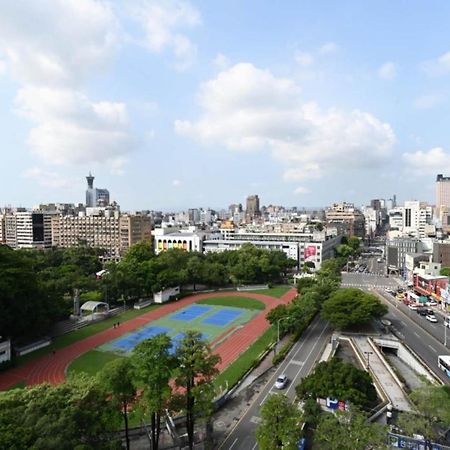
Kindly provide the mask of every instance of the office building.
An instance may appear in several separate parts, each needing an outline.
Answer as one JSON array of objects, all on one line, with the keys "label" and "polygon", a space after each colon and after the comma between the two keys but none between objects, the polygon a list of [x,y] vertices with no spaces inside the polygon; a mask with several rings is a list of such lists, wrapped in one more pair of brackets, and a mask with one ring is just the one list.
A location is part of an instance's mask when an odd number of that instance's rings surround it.
[{"label": "office building", "polygon": [[444,208],[450,209],[450,177],[445,177],[441,174],[438,174],[436,178],[436,205],[437,217],[440,217],[441,208],[446,207]]},{"label": "office building", "polygon": [[251,220],[256,217],[259,217],[261,213],[260,210],[260,201],[258,195],[251,195],[247,197],[246,204],[246,213],[247,217]]},{"label": "office building", "polygon": [[365,218],[362,212],[351,203],[344,202],[342,203],[337,203],[328,208],[325,213],[327,226],[336,228],[339,234],[343,234],[349,236],[355,236],[363,238],[366,232],[365,227]]}]

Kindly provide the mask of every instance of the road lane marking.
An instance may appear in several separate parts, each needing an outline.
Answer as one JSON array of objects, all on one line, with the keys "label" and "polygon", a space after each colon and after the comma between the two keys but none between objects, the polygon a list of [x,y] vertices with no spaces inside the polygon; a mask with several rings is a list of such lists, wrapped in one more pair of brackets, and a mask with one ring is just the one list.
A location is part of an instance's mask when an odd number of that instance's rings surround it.
[{"label": "road lane marking", "polygon": [[[325,326],[322,330],[319,336],[316,340],[311,350],[307,356],[306,355],[305,361],[307,361],[311,355],[318,343],[325,330],[328,328],[328,324],[325,324]],[[291,388],[294,387],[295,383],[294,383],[299,374],[303,367],[304,366],[302,366],[294,377],[291,384],[288,388],[286,392],[286,395],[288,395]]]},{"label": "road lane marking", "polygon": [[413,332],[413,333],[416,337],[420,339],[421,337],[417,332]]},{"label": "road lane marking", "polygon": [[229,448],[229,450],[231,450],[237,442],[238,440],[238,438],[236,438],[233,442]]},{"label": "road lane marking", "polygon": [[252,448],[252,450],[255,450],[257,446],[257,443],[255,443],[255,444]]},{"label": "road lane marking", "polygon": [[437,351],[433,346],[429,345],[428,346],[429,348],[436,353],[439,353]]},{"label": "road lane marking", "polygon": [[269,395],[273,394],[272,390],[268,390],[270,391],[265,395],[263,399],[259,405],[259,406],[263,406],[262,405],[265,401]]},{"label": "road lane marking", "polygon": [[290,364],[299,365],[297,366],[302,366],[304,365],[304,361],[292,360],[288,362],[288,366]]},{"label": "road lane marking", "polygon": [[407,326],[406,322],[405,322],[402,320],[400,320],[401,324],[406,327]]}]

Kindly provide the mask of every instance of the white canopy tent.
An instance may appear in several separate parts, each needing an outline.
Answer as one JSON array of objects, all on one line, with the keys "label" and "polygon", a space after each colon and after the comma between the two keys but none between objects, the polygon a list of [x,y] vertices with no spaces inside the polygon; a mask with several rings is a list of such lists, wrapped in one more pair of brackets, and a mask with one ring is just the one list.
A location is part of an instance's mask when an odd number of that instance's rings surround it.
[{"label": "white canopy tent", "polygon": [[107,314],[109,311],[109,306],[108,304],[104,302],[92,301],[88,301],[81,305],[80,310],[81,316],[83,316],[83,312],[85,311],[89,312],[93,315],[97,313],[102,313]]}]

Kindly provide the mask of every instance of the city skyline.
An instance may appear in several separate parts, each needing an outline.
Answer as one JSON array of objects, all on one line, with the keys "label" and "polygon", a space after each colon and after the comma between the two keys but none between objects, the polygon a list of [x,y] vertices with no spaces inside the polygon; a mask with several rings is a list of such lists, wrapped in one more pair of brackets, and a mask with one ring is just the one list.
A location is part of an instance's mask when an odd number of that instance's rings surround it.
[{"label": "city skyline", "polygon": [[29,4],[14,1],[3,6],[0,21],[0,99],[2,147],[1,205],[30,206],[46,202],[81,203],[89,170],[125,210],[147,209],[173,211],[199,206],[224,208],[257,192],[263,205],[317,207],[347,200],[359,206],[374,198],[391,198],[395,192],[400,203],[414,198],[435,203],[435,175],[450,175],[450,147],[446,131],[449,116],[450,62],[447,22],[450,6],[437,1],[429,4],[381,1],[371,6],[352,1],[340,6],[321,2],[286,2],[282,9],[269,2],[242,2],[170,1],[38,1]]}]

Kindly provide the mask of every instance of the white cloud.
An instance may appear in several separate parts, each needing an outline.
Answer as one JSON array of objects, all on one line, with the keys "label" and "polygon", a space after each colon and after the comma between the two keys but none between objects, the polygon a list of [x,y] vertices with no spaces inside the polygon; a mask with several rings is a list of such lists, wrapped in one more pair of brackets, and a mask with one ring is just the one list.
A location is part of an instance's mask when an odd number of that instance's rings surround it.
[{"label": "white cloud", "polygon": [[430,109],[444,102],[445,101],[447,96],[444,94],[428,94],[419,97],[415,99],[414,104],[414,106],[418,109]]},{"label": "white cloud", "polygon": [[0,18],[0,53],[4,55],[8,74],[22,85],[16,96],[16,110],[35,124],[28,135],[28,143],[34,153],[48,164],[85,164],[95,162],[110,164],[112,172],[118,173],[122,170],[121,163],[133,147],[129,129],[127,107],[123,102],[93,101],[83,93],[83,86],[91,77],[108,68],[118,51],[122,34],[119,23],[112,10],[109,3],[91,0],[37,0],[32,2],[9,2],[3,6]]},{"label": "white cloud", "polygon": [[397,67],[395,63],[391,62],[387,62],[380,66],[378,70],[378,75],[381,79],[388,80],[392,80],[396,77],[397,73]]},{"label": "white cloud", "polygon": [[436,147],[426,151],[418,151],[409,153],[405,153],[402,155],[406,165],[406,169],[414,172],[414,174],[428,176],[440,173],[450,172],[450,152],[446,152],[442,147]]},{"label": "white cloud", "polygon": [[311,53],[299,51],[295,53],[294,58],[297,63],[301,66],[303,67],[307,67],[311,66],[314,62],[314,58]]},{"label": "white cloud", "polygon": [[443,54],[436,59],[427,61],[422,64],[422,70],[429,76],[439,76],[448,75],[450,72],[450,51]]},{"label": "white cloud", "polygon": [[175,187],[180,187],[182,185],[182,181],[177,179],[175,179],[172,181],[172,185]]},{"label": "white cloud", "polygon": [[300,186],[298,187],[294,190],[295,195],[296,194],[306,194],[310,193],[310,190],[304,187]]},{"label": "white cloud", "polygon": [[223,53],[218,53],[216,56],[212,61],[214,65],[215,66],[220,69],[225,69],[229,67],[230,66],[230,62],[229,58],[222,54]]},{"label": "white cloud", "polygon": [[16,99],[17,111],[24,115],[36,124],[29,134],[28,142],[34,153],[48,163],[61,165],[78,164],[84,164],[94,162],[113,163],[117,158],[122,157],[132,149],[132,140],[129,133],[129,126],[126,105],[122,103],[112,102],[92,102],[82,93],[69,89],[62,89],[40,88],[29,86],[19,90]]},{"label": "white cloud", "polygon": [[144,30],[145,34],[144,45],[152,52],[160,54],[167,50],[172,52],[176,60],[175,67],[180,70],[184,70],[190,66],[194,61],[197,53],[197,48],[185,34],[179,31],[182,30],[196,27],[201,24],[201,20],[200,13],[188,1],[180,0],[167,0],[163,2],[156,0],[142,0],[135,4],[130,8],[131,16],[140,23]]},{"label": "white cloud", "polygon": [[111,61],[119,45],[119,26],[108,4],[91,0],[36,0],[31,2],[6,2],[2,4],[2,14],[0,14],[0,48],[14,77],[24,83],[70,85],[79,84],[93,70],[104,69]]},{"label": "white cloud", "polygon": [[73,185],[72,180],[70,180],[66,177],[64,177],[55,172],[42,169],[38,167],[34,167],[26,170],[22,175],[25,178],[35,180],[39,185],[46,187],[54,189],[65,189],[70,187]]},{"label": "white cloud", "polygon": [[339,46],[334,42],[328,42],[321,46],[318,52],[319,54],[323,55],[336,53],[339,49]]},{"label": "white cloud", "polygon": [[358,169],[379,167],[390,157],[395,138],[392,128],[369,113],[357,110],[347,113],[334,108],[323,110],[314,102],[302,103],[300,95],[300,89],[295,82],[287,78],[277,78],[269,70],[261,70],[248,63],[240,63],[218,74],[216,78],[205,83],[200,87],[199,100],[203,110],[198,121],[180,120],[175,121],[176,132],[194,139],[208,145],[220,145],[233,151],[256,151],[269,150],[275,158],[288,167],[283,178],[288,181],[322,176],[328,171],[336,169]]}]

